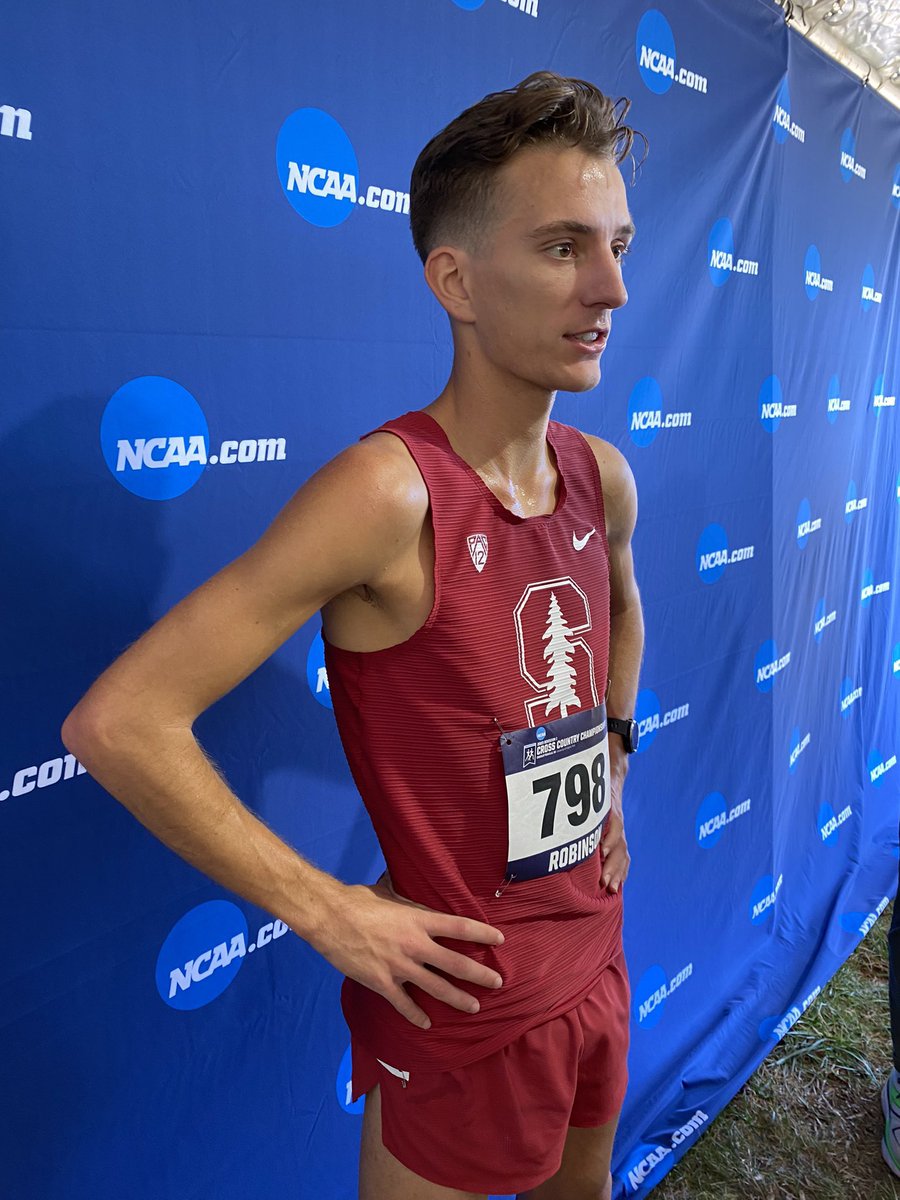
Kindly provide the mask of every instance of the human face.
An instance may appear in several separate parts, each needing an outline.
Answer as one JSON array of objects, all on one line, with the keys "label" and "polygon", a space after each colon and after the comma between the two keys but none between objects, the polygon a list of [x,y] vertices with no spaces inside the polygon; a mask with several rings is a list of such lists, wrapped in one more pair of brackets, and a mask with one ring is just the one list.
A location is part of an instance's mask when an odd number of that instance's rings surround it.
[{"label": "human face", "polygon": [[[609,336],[612,311],[626,303],[627,294],[622,277],[622,262],[634,232],[627,204],[623,179],[615,162],[576,148],[534,147],[521,151],[497,173],[494,197],[496,215],[478,250],[469,258],[470,297],[474,321],[470,328],[480,353],[504,373],[544,391],[566,390],[577,392],[592,389],[599,381],[601,356]],[[595,341],[576,337],[596,332]]]}]

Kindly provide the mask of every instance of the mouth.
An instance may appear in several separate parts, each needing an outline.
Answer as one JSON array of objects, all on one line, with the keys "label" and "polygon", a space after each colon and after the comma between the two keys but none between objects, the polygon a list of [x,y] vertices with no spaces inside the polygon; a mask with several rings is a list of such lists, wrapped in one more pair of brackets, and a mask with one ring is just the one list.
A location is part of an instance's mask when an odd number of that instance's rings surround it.
[{"label": "mouth", "polygon": [[566,339],[590,351],[599,352],[604,348],[609,334],[609,326],[603,326],[564,335]]}]

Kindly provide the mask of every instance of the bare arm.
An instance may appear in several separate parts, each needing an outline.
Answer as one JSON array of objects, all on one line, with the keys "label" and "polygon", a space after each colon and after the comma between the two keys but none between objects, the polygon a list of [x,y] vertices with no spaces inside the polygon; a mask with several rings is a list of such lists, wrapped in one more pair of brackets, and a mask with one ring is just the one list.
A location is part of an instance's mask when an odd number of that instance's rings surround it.
[{"label": "bare arm", "polygon": [[500,932],[473,920],[434,913],[394,898],[387,887],[347,887],[307,862],[244,807],[206,757],[191,731],[197,716],[246,677],[326,602],[362,584],[375,586],[418,541],[428,504],[424,484],[397,440],[386,436],[348,449],[302,487],[257,544],[182,601],[108,668],[63,724],[63,741],[95,778],[165,844],[215,880],[280,918],[342,971],[383,995],[412,1022],[427,1027],[428,1019],[402,986],[409,981],[456,1008],[475,1011],[478,1002],[429,968],[488,987],[499,985],[496,973],[436,943],[435,937],[499,944]]},{"label": "bare arm", "polygon": [[[631,540],[637,519],[637,497],[633,475],[627,462],[617,449],[597,438],[588,437],[601,471],[610,555],[610,636],[608,713],[613,717],[631,717],[634,712],[643,647],[644,631],[640,598],[634,574]],[[624,833],[622,805],[622,792],[628,768],[628,757],[618,735],[610,736],[610,757],[612,808],[603,845],[605,859],[602,883],[615,893],[627,876],[630,860]]]}]

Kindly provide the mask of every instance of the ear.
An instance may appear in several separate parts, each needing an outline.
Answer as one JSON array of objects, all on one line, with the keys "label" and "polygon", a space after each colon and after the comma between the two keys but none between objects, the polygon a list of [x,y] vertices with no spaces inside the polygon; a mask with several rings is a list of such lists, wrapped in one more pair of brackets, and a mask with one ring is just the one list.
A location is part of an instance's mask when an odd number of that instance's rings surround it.
[{"label": "ear", "polygon": [[425,263],[424,271],[426,281],[438,301],[451,319],[465,324],[474,323],[475,317],[469,294],[469,255],[458,247],[440,246],[431,251]]}]

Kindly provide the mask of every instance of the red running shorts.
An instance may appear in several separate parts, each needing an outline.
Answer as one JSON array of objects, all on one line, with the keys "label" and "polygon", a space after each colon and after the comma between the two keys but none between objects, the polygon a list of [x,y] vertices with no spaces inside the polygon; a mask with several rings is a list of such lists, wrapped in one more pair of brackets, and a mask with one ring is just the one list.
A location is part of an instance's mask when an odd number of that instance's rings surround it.
[{"label": "red running shorts", "polygon": [[[382,1140],[389,1152],[415,1174],[438,1185],[481,1194],[512,1194],[534,1188],[558,1170],[569,1126],[587,1128],[603,1126],[619,1114],[626,1090],[630,995],[624,956],[621,948],[586,998],[569,1012],[531,1029],[499,1051],[455,1071],[412,1071],[405,1081],[353,1039],[352,1043],[353,1094],[360,1095],[381,1084]],[[389,1064],[396,1071],[405,1070],[403,1063]]]}]

